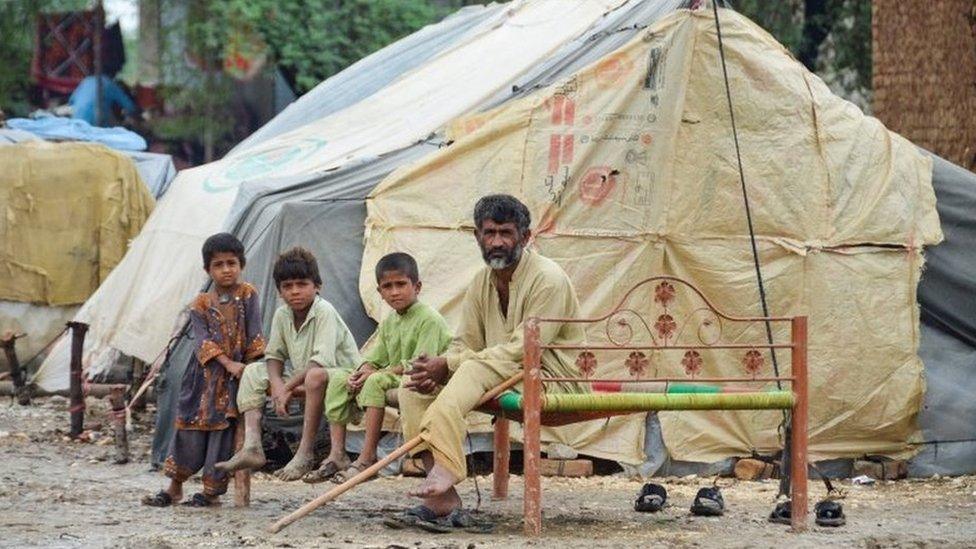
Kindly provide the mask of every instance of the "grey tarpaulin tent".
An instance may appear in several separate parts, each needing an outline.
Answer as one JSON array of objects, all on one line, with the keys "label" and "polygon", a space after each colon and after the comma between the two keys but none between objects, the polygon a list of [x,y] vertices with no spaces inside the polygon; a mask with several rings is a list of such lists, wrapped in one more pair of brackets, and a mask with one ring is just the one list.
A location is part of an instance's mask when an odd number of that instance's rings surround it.
[{"label": "grey tarpaulin tent", "polygon": [[[426,141],[328,173],[249,182],[240,191],[227,228],[240,236],[248,249],[249,264],[245,276],[262,289],[265,319],[269,320],[276,303],[269,269],[277,252],[300,242],[318,256],[326,283],[322,294],[339,309],[361,344],[376,325],[365,315],[360,301],[358,285],[366,197],[370,190],[395,168],[421,158],[444,143],[438,135]],[[976,349],[965,338],[976,321],[976,307],[960,308],[961,296],[972,298],[974,289],[956,265],[976,264],[976,250],[958,227],[965,227],[974,237],[972,221],[965,221],[965,211],[976,211],[976,176],[936,159],[934,183],[947,242],[928,251],[928,265],[918,293],[923,312],[921,355],[925,363],[929,389],[920,419],[925,443],[912,465],[915,474],[973,471],[976,407],[956,408],[954,395],[976,392],[976,381],[965,374],[976,366]],[[513,89],[503,89],[479,108],[493,107],[566,76],[619,47],[652,21],[687,2],[647,0],[629,3],[612,12],[576,40],[559,49],[521,79]],[[189,342],[183,340],[176,348],[161,388],[159,416],[153,452],[154,462],[162,461],[171,432],[173,397],[189,353]],[[332,103],[332,94],[312,92],[269,124],[268,137],[294,128],[298,124],[351,104],[355,98]],[[646,446],[649,461],[644,472],[654,472],[667,458],[655,417],[650,415]],[[385,64],[363,62],[321,85],[321,89],[350,90],[350,83],[364,77],[356,71],[384,69]],[[392,71],[406,71],[436,54],[418,50],[416,64],[398,64]],[[395,75],[374,80],[378,85],[395,80]],[[384,50],[375,54],[380,59],[394,59]],[[686,467],[687,471],[705,471],[704,466]],[[449,47],[443,40],[435,48]],[[365,93],[372,93],[376,88],[367,87]],[[929,317],[934,314],[944,325]]]}]

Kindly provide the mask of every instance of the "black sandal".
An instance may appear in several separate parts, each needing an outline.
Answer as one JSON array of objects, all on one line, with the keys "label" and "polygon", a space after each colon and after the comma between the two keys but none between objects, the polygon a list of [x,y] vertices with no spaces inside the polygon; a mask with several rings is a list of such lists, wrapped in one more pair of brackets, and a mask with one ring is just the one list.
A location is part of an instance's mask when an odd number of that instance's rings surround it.
[{"label": "black sandal", "polygon": [[647,512],[651,513],[659,511],[663,508],[667,500],[667,491],[662,485],[654,483],[645,483],[641,489],[634,503],[634,510],[638,512]]},{"label": "black sandal", "polygon": [[843,512],[842,506],[839,502],[830,499],[826,499],[817,503],[815,507],[816,524],[820,526],[831,527],[838,527],[846,524],[846,518]]},{"label": "black sandal", "polygon": [[382,521],[385,526],[394,529],[400,529],[417,526],[421,523],[427,523],[436,524],[439,518],[433,510],[423,505],[420,505],[386,517]]},{"label": "black sandal", "polygon": [[791,500],[786,500],[776,504],[776,505],[768,518],[769,522],[790,525],[791,523]]},{"label": "black sandal", "polygon": [[219,505],[219,503],[210,499],[202,493],[194,493],[189,499],[181,503],[182,506],[193,507],[198,507],[198,508],[215,506]]},{"label": "black sandal", "polygon": [[434,533],[450,533],[456,531],[460,531],[473,534],[489,534],[493,532],[495,527],[492,523],[476,519],[473,514],[466,510],[457,507],[446,516],[433,521],[419,521],[414,525],[421,529]]},{"label": "black sandal", "polygon": [[720,516],[724,514],[724,501],[718,486],[701,488],[694,499],[693,504],[690,509],[692,514],[698,516]]},{"label": "black sandal", "polygon": [[173,504],[173,499],[171,495],[163,490],[151,496],[144,496],[141,501],[142,505],[154,507],[167,507]]}]

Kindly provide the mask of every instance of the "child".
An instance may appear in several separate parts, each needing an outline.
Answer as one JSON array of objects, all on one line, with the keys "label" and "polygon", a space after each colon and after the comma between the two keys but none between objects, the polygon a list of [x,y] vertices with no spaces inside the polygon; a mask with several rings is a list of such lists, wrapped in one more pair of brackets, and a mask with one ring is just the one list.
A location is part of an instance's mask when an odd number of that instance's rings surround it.
[{"label": "child", "polygon": [[[331,478],[332,482],[341,483],[375,463],[377,459],[376,451],[384,416],[386,391],[399,387],[404,368],[413,359],[423,354],[437,356],[446,349],[452,338],[445,320],[437,311],[417,299],[421,286],[416,260],[406,253],[392,253],[381,258],[375,269],[378,291],[384,300],[397,313],[387,317],[380,325],[375,336],[375,343],[358,369],[350,374],[336,375],[329,380],[326,392],[326,415],[332,431],[344,433],[346,425],[357,411],[356,406],[365,410],[364,416],[365,438],[363,449],[356,461],[343,470],[331,465],[349,461],[344,452],[344,439],[338,447],[343,453],[330,463],[327,459],[319,469],[306,475],[303,480],[307,482],[318,482]],[[333,444],[339,443],[338,438],[333,438]]]},{"label": "child", "polygon": [[261,315],[257,290],[251,285],[238,279],[245,264],[244,247],[235,236],[221,232],[208,238],[202,248],[203,264],[213,283],[212,289],[197,296],[189,309],[195,352],[183,376],[179,399],[175,433],[163,471],[171,480],[168,488],[142,500],[144,505],[164,507],[182,499],[182,484],[202,468],[203,492],[194,494],[185,504],[202,507],[214,505],[227,490],[228,474],[215,469],[216,462],[225,460],[233,453],[234,435],[238,412],[236,404],[238,381],[246,367],[241,363],[260,357],[264,352],[265,342],[261,334]]},{"label": "child", "polygon": [[[305,403],[303,430],[298,450],[292,460],[275,475],[282,480],[297,480],[314,469],[314,441],[322,417],[326,384],[329,379],[338,375],[344,375],[361,363],[357,346],[350,331],[333,306],[317,294],[322,284],[315,257],[307,250],[297,247],[282,253],[275,262],[273,276],[278,292],[286,304],[275,311],[264,363],[249,364],[243,373],[237,403],[245,418],[245,440],[242,449],[228,461],[217,464],[217,468],[226,472],[247,468],[260,468],[265,462],[261,439],[261,419],[267,394],[269,390],[277,415],[287,416],[287,405],[299,387],[303,387]],[[343,428],[331,431],[332,449],[326,461],[337,467],[349,465],[343,448],[345,433]]]}]

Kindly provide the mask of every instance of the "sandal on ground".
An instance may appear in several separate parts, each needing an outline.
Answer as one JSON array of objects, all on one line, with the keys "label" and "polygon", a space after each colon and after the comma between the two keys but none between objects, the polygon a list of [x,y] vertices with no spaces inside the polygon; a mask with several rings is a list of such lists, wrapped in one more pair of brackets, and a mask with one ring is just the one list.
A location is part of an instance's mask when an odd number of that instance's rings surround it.
[{"label": "sandal on ground", "polygon": [[461,508],[456,508],[447,515],[436,522],[436,527],[428,523],[420,523],[416,525],[424,530],[439,533],[448,533],[454,531],[460,531],[473,534],[489,534],[493,532],[495,528],[494,524],[487,521],[479,520],[470,512]]},{"label": "sandal on ground", "polygon": [[663,508],[667,499],[667,491],[662,485],[654,483],[645,483],[641,489],[634,503],[634,510],[638,512],[649,512],[651,513],[659,511]]},{"label": "sandal on ground", "polygon": [[[349,480],[369,467],[368,465],[362,465],[357,463],[353,463],[344,470],[336,472],[329,480],[334,483],[341,484]],[[374,475],[364,480],[367,481],[374,479],[376,475]]]},{"label": "sandal on ground", "polygon": [[698,516],[720,516],[724,514],[724,500],[718,487],[714,486],[700,489],[694,499],[693,504],[690,509],[692,514]]},{"label": "sandal on ground", "polygon": [[768,518],[769,522],[790,525],[791,523],[791,501],[789,500],[778,502]]},{"label": "sandal on ground", "polygon": [[319,483],[329,480],[335,475],[340,472],[340,467],[335,461],[326,461],[318,468],[306,474],[301,478],[303,482],[312,484]]},{"label": "sandal on ground", "polygon": [[826,499],[817,503],[815,507],[815,521],[817,525],[828,527],[838,527],[846,524],[846,518],[841,504],[834,500]]},{"label": "sandal on ground", "polygon": [[385,526],[394,529],[401,529],[416,526],[421,522],[435,524],[439,518],[433,510],[423,505],[420,505],[401,512],[387,516],[382,521]]},{"label": "sandal on ground", "polygon": [[220,502],[212,500],[202,493],[194,493],[189,499],[181,503],[181,505],[189,507],[207,507],[218,506]]},{"label": "sandal on ground", "polygon": [[171,495],[163,490],[151,496],[144,496],[141,501],[142,505],[154,507],[167,507],[173,504],[173,499]]}]

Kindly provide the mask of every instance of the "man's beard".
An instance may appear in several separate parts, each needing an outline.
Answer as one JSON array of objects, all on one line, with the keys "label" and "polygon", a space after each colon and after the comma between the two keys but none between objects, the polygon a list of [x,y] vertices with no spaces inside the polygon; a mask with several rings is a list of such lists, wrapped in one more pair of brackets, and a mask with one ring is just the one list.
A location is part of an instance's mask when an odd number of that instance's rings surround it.
[{"label": "man's beard", "polygon": [[497,249],[493,250],[488,250],[482,249],[483,258],[490,268],[494,270],[499,270],[504,269],[518,262],[521,256],[523,249],[523,245],[517,244],[503,256],[494,255],[494,252],[501,251]]}]

